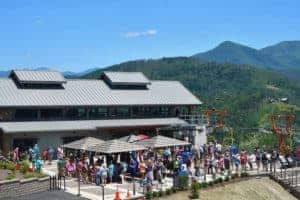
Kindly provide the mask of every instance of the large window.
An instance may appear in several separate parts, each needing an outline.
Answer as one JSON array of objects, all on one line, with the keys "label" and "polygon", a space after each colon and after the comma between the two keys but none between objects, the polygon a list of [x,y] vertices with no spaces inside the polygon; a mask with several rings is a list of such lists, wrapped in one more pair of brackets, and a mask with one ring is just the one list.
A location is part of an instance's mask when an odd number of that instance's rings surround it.
[{"label": "large window", "polygon": [[15,119],[18,120],[37,120],[38,118],[38,110],[36,109],[17,109],[15,115]]},{"label": "large window", "polygon": [[85,108],[69,108],[68,110],[67,108],[66,117],[68,119],[87,119],[87,109]]},{"label": "large window", "polygon": [[113,107],[109,108],[109,117],[112,118],[121,118],[128,117],[129,119],[130,115],[130,111],[129,107]]},{"label": "large window", "polygon": [[41,109],[41,119],[44,120],[53,120],[62,119],[63,117],[63,110],[61,109]]},{"label": "large window", "polygon": [[103,107],[102,108],[100,107],[98,108],[91,108],[90,110],[89,117],[92,119],[102,119],[107,117],[108,113],[108,109]]}]

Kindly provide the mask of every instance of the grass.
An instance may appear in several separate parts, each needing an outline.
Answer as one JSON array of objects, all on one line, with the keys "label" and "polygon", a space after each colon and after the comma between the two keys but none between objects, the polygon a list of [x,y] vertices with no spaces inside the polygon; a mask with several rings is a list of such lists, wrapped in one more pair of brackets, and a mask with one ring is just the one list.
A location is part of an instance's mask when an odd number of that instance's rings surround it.
[{"label": "grass", "polygon": [[24,179],[33,178],[41,178],[46,177],[46,175],[36,172],[27,172],[27,173],[23,175]]},{"label": "grass", "polygon": [[[235,183],[231,183],[226,185],[222,187],[211,188],[210,190],[200,190],[200,199],[203,200],[241,200],[239,199],[248,200],[295,200],[297,199],[283,189],[280,185],[268,178],[263,178],[261,179],[251,179]],[[160,200],[189,200],[190,191],[186,192],[179,192],[170,196],[160,198]]]}]

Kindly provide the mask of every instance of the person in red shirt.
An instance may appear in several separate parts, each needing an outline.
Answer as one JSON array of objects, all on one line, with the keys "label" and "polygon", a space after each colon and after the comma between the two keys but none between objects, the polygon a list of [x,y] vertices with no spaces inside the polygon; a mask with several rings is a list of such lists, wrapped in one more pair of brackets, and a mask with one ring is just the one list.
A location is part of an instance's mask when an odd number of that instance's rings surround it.
[{"label": "person in red shirt", "polygon": [[241,152],[240,159],[242,168],[242,172],[246,172],[247,157],[246,153],[243,149]]}]

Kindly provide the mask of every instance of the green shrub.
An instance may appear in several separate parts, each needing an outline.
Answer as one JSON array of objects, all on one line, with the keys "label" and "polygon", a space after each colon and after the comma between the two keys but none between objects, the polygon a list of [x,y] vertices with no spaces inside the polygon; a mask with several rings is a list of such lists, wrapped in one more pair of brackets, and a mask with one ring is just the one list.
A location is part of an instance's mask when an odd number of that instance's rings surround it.
[{"label": "green shrub", "polygon": [[239,177],[239,174],[235,173],[237,174],[232,174],[231,178],[234,179]]},{"label": "green shrub", "polygon": [[12,162],[7,162],[6,165],[6,169],[13,171],[17,170],[16,169],[16,164]]},{"label": "green shrub", "polygon": [[240,177],[248,177],[250,175],[246,172],[242,172],[240,175]]},{"label": "green shrub", "polygon": [[153,193],[150,191],[146,193],[145,196],[146,199],[153,199]]},{"label": "green shrub", "polygon": [[172,193],[171,189],[166,189],[165,193],[166,195],[170,195]]},{"label": "green shrub", "polygon": [[223,178],[221,177],[220,177],[216,180],[218,180],[218,183],[222,183],[223,182]]},{"label": "green shrub", "polygon": [[177,189],[174,187],[172,187],[171,190],[174,194],[175,193],[177,192]]},{"label": "green shrub", "polygon": [[159,197],[159,193],[157,191],[153,191],[152,194],[153,194],[153,198]]},{"label": "green shrub", "polygon": [[183,175],[179,175],[181,176],[178,176],[178,187],[180,190],[184,190],[188,188],[188,176]]},{"label": "green shrub", "polygon": [[229,176],[226,176],[224,180],[226,182],[230,181],[229,180]]},{"label": "green shrub", "polygon": [[26,174],[29,167],[29,163],[27,161],[23,161],[21,162],[21,166],[20,170],[22,174]]},{"label": "green shrub", "polygon": [[20,161],[23,161],[27,159],[26,153],[22,152],[20,155]]},{"label": "green shrub", "polygon": [[213,181],[209,181],[208,184],[208,186],[213,186],[214,182]]},{"label": "green shrub", "polygon": [[201,187],[206,188],[208,185],[208,183],[206,182],[202,182],[201,185]]},{"label": "green shrub", "polygon": [[15,173],[9,173],[5,179],[7,180],[11,180],[15,178],[16,177]]},{"label": "green shrub", "polygon": [[164,191],[163,190],[159,190],[158,193],[159,198],[160,197],[164,196]]},{"label": "green shrub", "polygon": [[216,179],[212,181],[213,183],[214,184],[218,184],[220,182],[218,181],[220,180]]},{"label": "green shrub", "polygon": [[32,178],[36,177],[35,173],[31,172],[27,173],[26,173],[23,175],[24,179]]},{"label": "green shrub", "polygon": [[198,183],[197,182],[193,182],[191,186],[191,193],[190,198],[193,199],[198,199],[199,197],[199,190],[200,188]]}]

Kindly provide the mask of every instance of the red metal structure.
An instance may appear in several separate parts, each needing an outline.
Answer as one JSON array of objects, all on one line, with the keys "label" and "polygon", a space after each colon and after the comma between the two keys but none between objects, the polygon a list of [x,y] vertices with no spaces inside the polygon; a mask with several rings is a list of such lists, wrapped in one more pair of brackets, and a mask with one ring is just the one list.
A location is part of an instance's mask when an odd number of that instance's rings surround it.
[{"label": "red metal structure", "polygon": [[218,121],[217,125],[213,126],[214,128],[218,128],[223,129],[225,123],[224,122],[224,117],[226,116],[227,112],[227,110],[225,109],[221,110],[213,109],[208,109],[204,111],[204,115],[206,119],[207,124],[210,125],[211,125],[211,117],[214,115],[218,116]]},{"label": "red metal structure", "polygon": [[[291,127],[293,120],[294,122],[295,116],[293,115],[271,115],[270,118],[272,122],[272,132],[276,134],[278,138],[279,150],[280,154],[285,154],[286,152],[286,146],[284,136],[285,135],[291,134]],[[278,120],[281,120],[279,119],[283,119],[285,124],[284,123],[284,127],[282,127],[278,126]]]}]

